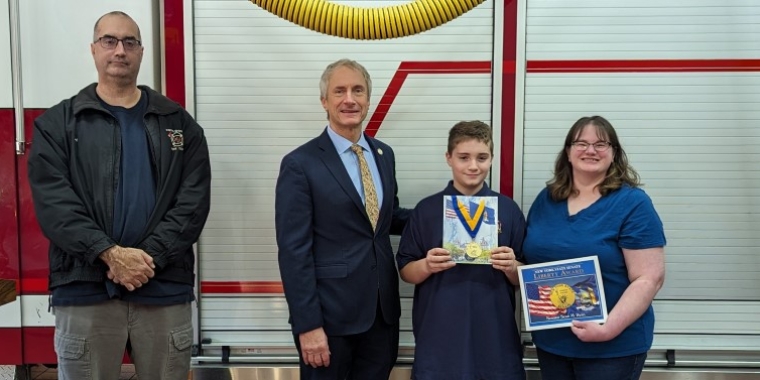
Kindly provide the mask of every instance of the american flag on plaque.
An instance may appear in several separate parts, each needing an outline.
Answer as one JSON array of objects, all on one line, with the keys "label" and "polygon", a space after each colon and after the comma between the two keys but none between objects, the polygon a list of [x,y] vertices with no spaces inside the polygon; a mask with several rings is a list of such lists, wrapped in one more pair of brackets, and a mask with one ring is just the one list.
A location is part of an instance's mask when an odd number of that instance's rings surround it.
[{"label": "american flag on plaque", "polygon": [[561,314],[567,314],[567,308],[559,308],[552,303],[551,298],[552,287],[548,285],[540,285],[533,283],[529,283],[525,285],[525,296],[527,300],[529,313],[531,316],[548,317],[555,317]]},{"label": "american flag on plaque", "polygon": [[601,322],[606,322],[607,312],[598,260],[596,256],[589,256],[575,259],[520,266],[518,272],[522,294],[522,302],[525,324],[527,331],[565,327],[571,326],[573,320]]}]

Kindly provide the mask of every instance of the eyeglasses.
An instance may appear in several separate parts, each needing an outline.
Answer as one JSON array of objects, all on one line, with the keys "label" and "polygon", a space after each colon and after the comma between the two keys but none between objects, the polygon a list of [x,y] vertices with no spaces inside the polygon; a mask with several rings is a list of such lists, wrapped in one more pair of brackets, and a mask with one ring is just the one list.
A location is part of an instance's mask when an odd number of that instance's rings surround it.
[{"label": "eyeglasses", "polygon": [[106,49],[111,50],[115,49],[121,40],[124,50],[129,51],[133,51],[137,49],[141,46],[141,41],[136,39],[132,37],[129,37],[122,39],[110,36],[104,36],[97,39],[96,42],[99,42],[102,47]]},{"label": "eyeglasses", "polygon": [[591,144],[587,142],[583,141],[578,141],[571,143],[575,150],[580,151],[585,151],[590,147],[588,146],[593,146],[595,151],[599,152],[603,152],[608,150],[612,146],[610,142],[602,141]]}]

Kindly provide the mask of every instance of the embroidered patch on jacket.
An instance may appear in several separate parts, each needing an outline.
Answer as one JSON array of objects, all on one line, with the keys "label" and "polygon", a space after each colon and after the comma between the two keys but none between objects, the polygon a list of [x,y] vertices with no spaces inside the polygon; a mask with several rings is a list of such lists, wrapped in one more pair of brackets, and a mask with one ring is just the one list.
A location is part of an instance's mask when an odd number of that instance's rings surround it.
[{"label": "embroidered patch on jacket", "polygon": [[184,142],[183,134],[183,130],[166,129],[166,131],[171,143],[171,150],[174,151],[179,150],[183,150]]}]

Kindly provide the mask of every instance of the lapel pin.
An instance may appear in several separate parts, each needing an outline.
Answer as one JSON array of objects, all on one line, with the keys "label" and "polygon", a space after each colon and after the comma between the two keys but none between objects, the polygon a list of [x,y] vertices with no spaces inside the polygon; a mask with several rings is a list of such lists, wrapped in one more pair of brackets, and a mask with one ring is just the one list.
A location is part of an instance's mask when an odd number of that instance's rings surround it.
[{"label": "lapel pin", "polygon": [[377,151],[378,154],[380,155],[384,154],[383,153],[382,149],[378,148]]}]

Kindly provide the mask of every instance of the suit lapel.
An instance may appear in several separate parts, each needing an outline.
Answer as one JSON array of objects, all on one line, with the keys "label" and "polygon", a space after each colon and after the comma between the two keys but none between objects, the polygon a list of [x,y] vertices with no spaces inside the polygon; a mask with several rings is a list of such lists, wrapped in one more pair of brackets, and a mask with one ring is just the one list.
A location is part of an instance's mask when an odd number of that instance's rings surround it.
[{"label": "suit lapel", "polygon": [[319,146],[321,150],[320,155],[322,161],[349,198],[351,199],[365,217],[369,224],[369,220],[366,214],[366,210],[360,196],[357,191],[347,171],[330,138],[325,130],[319,139]]}]

